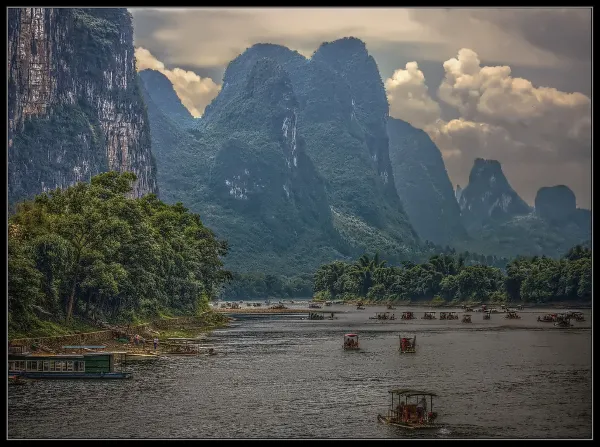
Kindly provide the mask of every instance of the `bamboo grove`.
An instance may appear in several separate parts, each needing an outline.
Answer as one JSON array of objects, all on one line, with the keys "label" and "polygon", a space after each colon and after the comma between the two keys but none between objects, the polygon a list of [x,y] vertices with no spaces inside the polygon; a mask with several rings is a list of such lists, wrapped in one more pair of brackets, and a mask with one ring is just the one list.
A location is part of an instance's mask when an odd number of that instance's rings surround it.
[{"label": "bamboo grove", "polygon": [[375,301],[390,301],[431,300],[440,304],[447,302],[472,301],[546,303],[554,301],[591,301],[592,270],[591,265],[591,249],[577,245],[560,259],[545,257],[517,257],[510,261],[505,269],[480,264],[466,265],[464,256],[443,254],[431,256],[427,262],[420,264],[405,262],[400,266],[387,266],[385,261],[380,261],[378,256],[371,257],[364,255],[354,263],[338,261],[321,266],[314,275],[314,294],[321,299],[346,299],[363,298]]},{"label": "bamboo grove", "polygon": [[194,312],[205,309],[218,288],[231,275],[223,269],[222,258],[228,250],[226,242],[217,240],[212,231],[203,225],[199,216],[190,212],[180,204],[167,205],[151,194],[135,199],[128,197],[136,177],[131,173],[108,172],[93,177],[89,183],[81,182],[65,189],[56,189],[19,204],[16,211],[8,220],[8,294],[9,330],[25,330],[34,325],[40,312],[52,320],[69,322],[74,315],[94,321],[114,319],[132,321],[136,316],[156,314],[165,309]]}]

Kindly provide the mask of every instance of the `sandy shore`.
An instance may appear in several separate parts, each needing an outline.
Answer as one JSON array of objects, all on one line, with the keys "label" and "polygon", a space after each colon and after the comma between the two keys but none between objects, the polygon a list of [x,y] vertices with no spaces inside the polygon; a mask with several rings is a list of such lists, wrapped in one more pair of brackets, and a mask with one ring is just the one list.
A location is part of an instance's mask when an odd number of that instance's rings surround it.
[{"label": "sandy shore", "polygon": [[305,308],[301,309],[295,308],[280,309],[262,308],[256,308],[242,308],[236,309],[216,308],[212,310],[219,313],[247,313],[266,314],[289,313],[306,313],[310,311],[322,311],[327,312],[327,310],[321,309],[311,309]]}]

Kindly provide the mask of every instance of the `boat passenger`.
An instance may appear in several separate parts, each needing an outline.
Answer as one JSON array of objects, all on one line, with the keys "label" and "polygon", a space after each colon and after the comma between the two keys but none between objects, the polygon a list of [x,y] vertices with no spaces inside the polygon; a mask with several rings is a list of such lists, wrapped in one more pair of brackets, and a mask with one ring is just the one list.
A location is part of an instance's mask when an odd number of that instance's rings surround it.
[{"label": "boat passenger", "polygon": [[416,408],[419,421],[421,423],[423,422],[423,418],[425,413],[427,409],[427,406],[425,397],[423,397],[419,402]]},{"label": "boat passenger", "polygon": [[398,413],[397,413],[400,418],[402,419],[404,414],[404,403],[401,401],[399,405],[397,407]]}]

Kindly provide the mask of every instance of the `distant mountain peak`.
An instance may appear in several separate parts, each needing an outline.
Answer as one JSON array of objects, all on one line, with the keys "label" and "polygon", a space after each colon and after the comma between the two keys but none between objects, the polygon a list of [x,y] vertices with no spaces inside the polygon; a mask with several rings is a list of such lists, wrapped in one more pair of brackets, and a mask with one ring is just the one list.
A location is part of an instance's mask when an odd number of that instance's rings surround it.
[{"label": "distant mountain peak", "polygon": [[535,200],[535,211],[538,216],[551,221],[559,221],[570,217],[576,211],[576,197],[573,191],[567,185],[557,185],[549,187],[543,187],[538,190]]},{"label": "distant mountain peak", "polygon": [[355,51],[360,51],[367,52],[366,46],[365,42],[358,38],[350,36],[342,38],[329,42],[323,42],[317,51],[327,47],[332,48],[334,47],[338,50],[343,50],[357,52]]},{"label": "distant mountain peak", "polygon": [[469,176],[469,184],[461,192],[459,196],[457,187],[457,197],[465,225],[467,228],[484,224],[488,221],[506,220],[515,216],[529,214],[532,210],[515,191],[510,185],[503,172],[500,162],[496,160],[488,160],[481,158],[476,158]]},{"label": "distant mountain peak", "polygon": [[153,101],[165,115],[178,124],[189,125],[194,122],[194,118],[186,107],[182,103],[173,86],[172,82],[162,73],[156,70],[150,69],[146,69],[139,72],[139,76],[147,93]]}]

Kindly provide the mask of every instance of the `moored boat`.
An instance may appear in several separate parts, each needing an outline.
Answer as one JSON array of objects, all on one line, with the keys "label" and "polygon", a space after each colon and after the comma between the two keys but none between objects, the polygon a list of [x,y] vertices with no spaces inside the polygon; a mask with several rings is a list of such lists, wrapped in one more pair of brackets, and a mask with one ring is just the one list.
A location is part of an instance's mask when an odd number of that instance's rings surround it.
[{"label": "moored boat", "polygon": [[164,349],[165,349],[164,354],[170,355],[187,356],[196,356],[200,354],[200,347],[199,343],[197,339],[183,338],[168,338],[166,342],[163,343]]},{"label": "moored boat", "polygon": [[34,379],[126,379],[131,377],[132,373],[121,371],[115,371],[115,364],[118,360],[123,365],[127,352],[99,352],[97,353],[71,354],[43,355],[33,354],[9,355],[8,362],[9,375],[18,376]]}]

